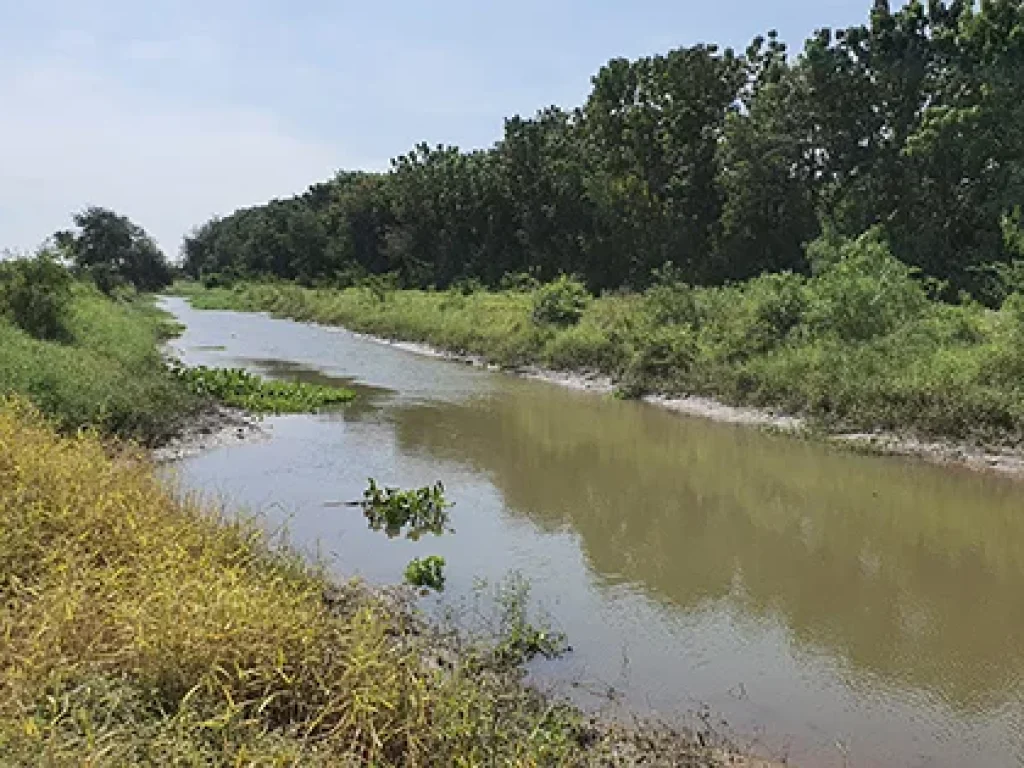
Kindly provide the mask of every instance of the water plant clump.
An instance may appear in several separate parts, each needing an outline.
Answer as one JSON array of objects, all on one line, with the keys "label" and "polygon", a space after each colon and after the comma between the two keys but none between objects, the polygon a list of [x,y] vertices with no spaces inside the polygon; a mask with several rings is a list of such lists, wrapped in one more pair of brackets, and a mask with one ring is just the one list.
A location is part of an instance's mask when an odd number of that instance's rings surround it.
[{"label": "water plant clump", "polygon": [[405,582],[410,585],[440,592],[444,590],[446,580],[444,570],[446,563],[444,557],[430,555],[424,558],[414,558],[407,566],[404,573]]},{"label": "water plant clump", "polygon": [[174,366],[174,372],[195,394],[213,398],[225,404],[259,413],[295,413],[314,412],[330,406],[348,403],[356,396],[351,390],[299,382],[272,380],[265,379],[242,369]]},{"label": "water plant clump", "polygon": [[447,532],[454,532],[449,523],[450,515],[448,511],[452,504],[446,500],[444,487],[441,481],[432,486],[409,490],[378,486],[375,480],[370,477],[368,487],[364,492],[363,500],[359,503],[372,530],[383,531],[390,539],[403,535],[410,540],[416,541],[425,534],[441,535]]}]

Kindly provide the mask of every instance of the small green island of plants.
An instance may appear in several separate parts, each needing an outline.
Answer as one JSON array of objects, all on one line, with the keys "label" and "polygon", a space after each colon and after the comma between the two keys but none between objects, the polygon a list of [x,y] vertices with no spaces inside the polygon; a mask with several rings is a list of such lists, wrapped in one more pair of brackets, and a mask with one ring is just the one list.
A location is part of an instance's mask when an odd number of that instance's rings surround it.
[{"label": "small green island of plants", "polygon": [[350,402],[356,396],[352,390],[293,381],[269,380],[243,369],[175,366],[174,373],[196,395],[210,397],[226,405],[240,408],[256,413],[267,413],[276,414],[312,412]]}]

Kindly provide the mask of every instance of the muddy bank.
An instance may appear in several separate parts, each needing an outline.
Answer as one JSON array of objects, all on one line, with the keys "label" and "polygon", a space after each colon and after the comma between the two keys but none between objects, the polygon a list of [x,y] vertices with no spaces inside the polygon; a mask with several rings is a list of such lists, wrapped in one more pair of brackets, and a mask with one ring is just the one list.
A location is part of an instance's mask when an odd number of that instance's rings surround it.
[{"label": "muddy bank", "polygon": [[373,586],[358,580],[332,583],[323,593],[324,605],[343,618],[368,605],[377,606],[389,616],[394,629],[388,640],[402,651],[412,651],[420,657],[424,668],[440,675],[469,675],[483,680],[486,686],[511,700],[532,701],[550,711],[565,707],[579,718],[574,736],[579,742],[585,765],[715,768],[783,768],[786,762],[755,755],[761,750],[743,747],[740,739],[734,736],[725,722],[715,720],[706,712],[679,713],[678,723],[635,716],[624,718],[579,710],[559,692],[535,686],[526,681],[525,667],[530,658],[524,657],[510,663],[494,653],[507,638],[485,628],[461,626],[452,616],[445,621],[429,619],[419,607],[419,591],[407,585]]},{"label": "muddy bank", "polygon": [[[945,465],[958,465],[977,471],[986,471],[1024,478],[1024,446],[983,445],[962,441],[921,438],[913,435],[883,432],[820,433],[812,428],[804,417],[763,408],[730,405],[708,397],[692,395],[681,396],[655,394],[642,397],[644,402],[685,416],[766,429],[818,439],[850,449],[885,455],[904,456]],[[437,348],[425,343],[389,339],[351,331],[358,337],[417,354],[515,375],[577,390],[609,395],[618,389],[615,380],[603,374],[585,371],[560,371],[530,365],[503,369],[480,356],[463,354]]]},{"label": "muddy bank", "polygon": [[183,418],[174,435],[161,445],[151,450],[151,457],[158,463],[172,462],[197,455],[205,451],[250,440],[266,439],[268,434],[265,426],[260,418],[243,410],[217,405],[211,405],[195,415]]}]

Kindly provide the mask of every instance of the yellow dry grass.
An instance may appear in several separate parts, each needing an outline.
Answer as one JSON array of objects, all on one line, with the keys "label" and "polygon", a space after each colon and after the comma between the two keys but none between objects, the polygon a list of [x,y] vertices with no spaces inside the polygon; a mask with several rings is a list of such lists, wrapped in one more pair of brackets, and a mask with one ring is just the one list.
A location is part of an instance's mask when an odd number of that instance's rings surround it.
[{"label": "yellow dry grass", "polygon": [[18,401],[0,402],[0,763],[15,765],[560,765],[580,760],[575,715],[544,702],[510,678],[475,672],[471,664],[444,670],[425,664],[424,641],[405,615],[358,587],[342,588],[340,601],[325,602],[326,579],[286,551],[271,550],[255,525],[223,518],[218,512],[170,494],[141,455],[116,455],[93,434],[61,438],[32,408]]}]

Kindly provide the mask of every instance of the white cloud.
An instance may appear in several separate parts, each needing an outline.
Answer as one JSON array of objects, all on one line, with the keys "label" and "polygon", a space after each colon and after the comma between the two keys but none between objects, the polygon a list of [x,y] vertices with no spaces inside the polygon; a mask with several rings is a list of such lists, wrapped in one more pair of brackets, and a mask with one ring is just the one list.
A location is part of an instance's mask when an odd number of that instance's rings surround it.
[{"label": "white cloud", "polygon": [[[5,108],[0,124],[0,246],[31,249],[54,231],[69,226],[71,212],[93,204],[114,208],[146,228],[170,256],[176,256],[182,234],[213,215],[229,213],[237,207],[300,191],[313,182],[328,177],[346,161],[329,146],[300,138],[271,113],[232,106],[214,107],[156,102],[154,97],[125,90],[114,79],[59,58],[50,62],[19,69],[0,59],[0,102]],[[151,45],[138,48],[135,55],[168,55],[169,48]]]}]

